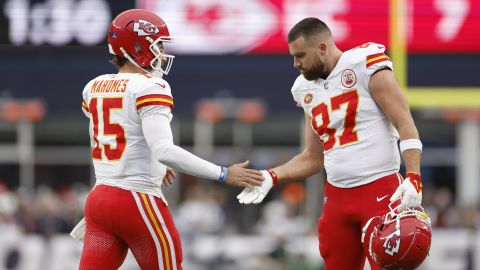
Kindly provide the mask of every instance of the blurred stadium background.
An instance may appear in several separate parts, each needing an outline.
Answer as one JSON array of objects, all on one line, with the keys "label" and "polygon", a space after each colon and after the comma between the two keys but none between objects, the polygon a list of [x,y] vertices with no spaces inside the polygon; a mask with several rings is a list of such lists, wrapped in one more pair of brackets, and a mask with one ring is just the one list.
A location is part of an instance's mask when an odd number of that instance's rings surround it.
[{"label": "blurred stadium background", "polygon": [[[479,206],[480,184],[480,75],[480,0],[246,0],[242,1],[192,0],[1,0],[0,8],[0,269],[73,269],[77,267],[82,246],[67,234],[82,217],[85,198],[94,181],[88,142],[88,124],[80,108],[82,87],[96,75],[115,72],[110,60],[105,39],[109,22],[121,11],[136,7],[154,11],[167,22],[176,43],[166,49],[176,55],[172,71],[166,78],[171,85],[175,102],[173,126],[176,144],[225,166],[249,158],[253,168],[266,168],[286,161],[301,150],[303,113],[293,105],[290,88],[297,75],[287,49],[286,34],[292,25],[305,16],[317,16],[329,24],[341,49],[347,49],[371,41],[385,44],[394,63],[397,77],[407,92],[424,146],[422,174],[424,181],[424,205],[433,222],[433,243],[429,257],[420,269],[437,270],[480,270],[480,210]],[[258,206],[239,206],[235,197],[241,190],[179,174],[175,185],[164,190],[183,242],[184,269],[323,269],[317,246],[316,221],[321,212],[324,175],[317,175],[308,180],[282,185],[271,192],[264,203]],[[122,269],[138,269],[130,255]]]}]

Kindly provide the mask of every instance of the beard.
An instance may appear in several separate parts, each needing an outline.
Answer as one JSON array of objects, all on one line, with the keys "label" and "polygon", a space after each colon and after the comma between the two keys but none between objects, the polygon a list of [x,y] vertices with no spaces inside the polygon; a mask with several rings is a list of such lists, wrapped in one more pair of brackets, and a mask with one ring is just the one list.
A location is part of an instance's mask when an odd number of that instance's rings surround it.
[{"label": "beard", "polygon": [[315,61],[317,62],[309,69],[307,69],[301,70],[301,72],[305,78],[306,79],[310,81],[319,79],[320,78],[325,79],[326,77],[323,71],[325,67],[326,66],[319,61]]}]

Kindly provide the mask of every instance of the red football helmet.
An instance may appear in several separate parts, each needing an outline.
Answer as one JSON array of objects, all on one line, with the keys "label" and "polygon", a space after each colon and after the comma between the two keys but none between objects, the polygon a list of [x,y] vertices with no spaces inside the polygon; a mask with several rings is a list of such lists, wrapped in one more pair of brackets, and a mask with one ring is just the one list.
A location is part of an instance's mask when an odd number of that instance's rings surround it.
[{"label": "red football helmet", "polygon": [[[139,9],[132,9],[120,13],[112,22],[109,27],[108,40],[109,50],[112,54],[127,58],[131,62],[145,71],[154,75],[159,75],[168,74],[172,64],[174,56],[170,55],[164,53],[163,42],[172,42],[167,26],[161,18],[153,13]],[[162,74],[154,74],[159,72]]]},{"label": "red football helmet", "polygon": [[394,209],[382,216],[374,217],[367,222],[362,231],[362,240],[364,248],[378,265],[384,269],[390,270],[397,269],[414,269],[422,263],[428,254],[431,244],[431,224],[430,219],[427,214],[423,211],[408,208],[397,214]]}]

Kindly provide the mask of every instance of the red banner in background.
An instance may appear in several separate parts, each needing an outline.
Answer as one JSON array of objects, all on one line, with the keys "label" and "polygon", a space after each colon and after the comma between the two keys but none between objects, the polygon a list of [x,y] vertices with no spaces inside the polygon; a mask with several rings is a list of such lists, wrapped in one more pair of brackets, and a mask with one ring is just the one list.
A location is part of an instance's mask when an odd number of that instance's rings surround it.
[{"label": "red banner in background", "polygon": [[[369,41],[381,43],[389,46],[389,1],[385,0],[252,0],[234,1],[212,0],[207,1],[187,0],[168,1],[164,0],[138,0],[139,8],[146,8],[155,12],[165,19],[176,41],[171,49],[179,53],[194,54],[207,54],[250,53],[257,54],[288,53],[287,40],[287,33],[293,25],[305,17],[313,16],[321,19],[329,25],[339,47],[345,50]],[[480,0],[406,0],[408,46],[410,52],[419,53],[446,52],[451,53],[480,52]]]},{"label": "red banner in background", "polygon": [[417,0],[409,4],[409,31],[408,35],[409,45],[409,51],[425,53],[438,52],[451,52],[455,53],[480,52],[480,0]]},{"label": "red banner in background", "polygon": [[373,41],[384,44],[388,43],[388,17],[389,9],[384,0],[363,0],[349,1],[345,0],[337,1],[338,0],[308,1],[266,0],[278,9],[277,17],[278,27],[269,38],[258,44],[249,51],[252,53],[288,53],[287,39],[288,31],[292,28],[294,24],[306,17],[317,17],[324,21],[331,29],[335,40],[340,48],[345,50],[357,46],[366,42]]}]

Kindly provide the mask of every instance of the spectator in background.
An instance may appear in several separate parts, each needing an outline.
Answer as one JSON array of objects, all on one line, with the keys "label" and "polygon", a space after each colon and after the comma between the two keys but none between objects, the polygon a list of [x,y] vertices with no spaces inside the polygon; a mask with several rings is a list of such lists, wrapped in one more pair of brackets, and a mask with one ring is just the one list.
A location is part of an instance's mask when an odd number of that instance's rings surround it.
[{"label": "spectator in background", "polygon": [[177,220],[177,226],[180,231],[193,234],[196,233],[201,233],[209,234],[220,233],[224,227],[225,223],[225,214],[219,202],[215,200],[212,187],[206,187],[198,184],[191,187],[187,192],[185,200],[180,204],[176,211],[175,219]]},{"label": "spectator in background", "polygon": [[9,190],[7,184],[0,179],[0,222],[10,223],[14,223],[15,221],[15,217],[14,219],[15,214],[18,210],[18,200],[16,196],[13,192]]},{"label": "spectator in background", "polygon": [[[108,44],[110,52],[115,55],[112,63],[119,68],[119,73],[102,75],[90,81],[84,88],[82,109],[90,120],[90,135],[92,150],[92,156],[96,177],[96,185],[87,198],[85,209],[86,229],[80,269],[117,269],[122,264],[129,248],[142,269],[182,269],[182,255],[180,239],[160,187],[163,178],[169,184],[176,175],[166,165],[184,173],[233,185],[253,188],[261,184],[263,177],[260,172],[246,168],[248,161],[227,168],[215,165],[196,156],[173,144],[170,123],[172,116],[173,100],[169,84],[161,78],[169,72],[174,56],[165,53],[163,43],[172,41],[166,24],[160,17],[147,11],[135,9],[126,11],[118,15],[111,23],[108,35]],[[80,224],[74,234],[83,237]]]},{"label": "spectator in background", "polygon": [[257,231],[261,234],[266,235],[272,235],[278,238],[286,238],[293,235],[301,235],[307,233],[309,229],[308,221],[304,216],[299,214],[299,206],[305,197],[304,185],[297,183],[288,183],[283,189],[280,198],[267,202],[262,209],[260,218],[256,226]]}]

